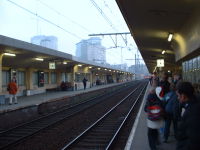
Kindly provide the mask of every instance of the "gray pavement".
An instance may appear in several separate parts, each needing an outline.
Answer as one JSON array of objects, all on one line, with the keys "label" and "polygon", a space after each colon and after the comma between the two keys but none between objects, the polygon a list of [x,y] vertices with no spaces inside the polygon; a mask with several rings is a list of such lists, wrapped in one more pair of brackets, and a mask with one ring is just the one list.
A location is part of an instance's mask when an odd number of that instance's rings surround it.
[{"label": "gray pavement", "polygon": [[3,112],[5,112],[13,110],[30,106],[35,105],[39,105],[39,104],[54,100],[58,98],[66,97],[71,96],[77,95],[78,94],[87,92],[103,88],[114,86],[118,84],[124,84],[122,83],[112,83],[114,84],[110,84],[95,86],[91,88],[87,88],[86,90],[70,91],[62,91],[48,92],[40,94],[28,96],[24,96],[18,97],[18,104],[16,104],[8,105],[8,99],[6,99],[7,103],[2,105],[0,105],[0,113]]}]

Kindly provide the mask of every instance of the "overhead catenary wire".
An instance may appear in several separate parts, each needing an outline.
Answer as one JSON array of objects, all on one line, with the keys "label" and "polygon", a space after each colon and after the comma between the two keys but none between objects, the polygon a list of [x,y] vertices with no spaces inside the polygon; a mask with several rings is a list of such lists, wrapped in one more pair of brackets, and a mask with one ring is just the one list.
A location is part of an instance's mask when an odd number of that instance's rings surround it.
[{"label": "overhead catenary wire", "polygon": [[92,32],[91,31],[82,25],[71,19],[64,15],[59,11],[54,8],[53,8],[47,4],[39,0],[37,0],[37,1],[46,7],[53,11],[67,20],[78,26],[84,30],[88,32]]},{"label": "overhead catenary wire", "polygon": [[[73,36],[80,40],[84,39],[80,37],[73,33],[68,31],[62,27],[45,18],[41,16],[36,13],[35,13],[24,7],[10,0],[6,0],[9,2],[20,8],[29,13],[36,16],[37,17],[54,26],[55,26],[60,29]],[[87,42],[88,44],[90,43],[88,42]],[[96,47],[95,44],[94,47]]]},{"label": "overhead catenary wire", "polygon": [[109,6],[106,2],[105,0],[104,1],[104,6],[108,8],[111,14],[113,14],[113,13]]},{"label": "overhead catenary wire", "polygon": [[[16,6],[33,15],[39,18],[52,25],[58,28],[71,35],[75,37],[80,40],[84,39],[79,36],[73,33],[68,31],[62,27],[51,21],[41,16],[36,13],[35,13],[28,9],[10,0],[7,0],[7,1]],[[88,41],[87,43],[89,43]],[[96,47],[95,45],[94,47]]]},{"label": "overhead catenary wire", "polygon": [[[23,10],[28,13],[39,18],[44,21],[47,22],[47,23],[52,25],[64,31],[64,32],[73,36],[80,40],[84,39],[74,33],[71,32],[67,30],[61,26],[60,26],[52,21],[47,19],[36,12],[31,11],[31,10],[26,8],[19,4],[11,0],[5,0],[12,4]],[[94,47],[96,47],[95,44]]]},{"label": "overhead catenary wire", "polygon": [[[29,13],[41,19],[42,20],[43,20],[48,23],[52,25],[57,27],[58,28],[59,28],[69,34],[79,39],[83,39],[82,38],[74,33],[71,32],[62,27],[51,21],[41,16],[37,13],[35,13],[28,9],[10,0],[6,0],[9,2],[20,8]],[[59,14],[61,15],[61,13],[47,5],[45,6],[48,7],[48,8],[53,10]],[[43,3],[44,6],[46,4],[44,3],[39,0],[36,1],[38,1],[42,3]],[[101,11],[102,11],[94,1],[92,0]],[[104,14],[103,11],[102,13]],[[105,17],[107,18],[106,15]]]},{"label": "overhead catenary wire", "polygon": [[111,27],[113,29],[116,31],[118,30],[114,27],[114,26],[110,20],[105,14],[103,11],[94,0],[90,0],[91,2],[96,8],[105,20]]},{"label": "overhead catenary wire", "polygon": [[[103,0],[104,5],[109,11],[112,16],[112,19],[115,19],[118,23],[122,23],[121,19],[120,21],[118,17],[116,17],[116,14],[114,14],[112,9],[110,8],[108,3],[107,2],[107,1],[111,2],[116,0]],[[124,26],[120,24],[121,25],[118,24],[117,26],[122,27],[120,26]],[[116,25],[115,28],[117,28]],[[104,32],[106,32],[105,30]],[[116,2],[115,1],[115,3],[116,3]]]},{"label": "overhead catenary wire", "polygon": [[6,0],[9,2],[18,7],[31,14],[34,15],[44,21],[52,25],[57,27],[58,28],[71,35],[79,39],[83,39],[82,38],[75,34],[67,30],[62,27],[47,19],[41,16],[36,13],[35,13],[28,9],[10,0]]}]

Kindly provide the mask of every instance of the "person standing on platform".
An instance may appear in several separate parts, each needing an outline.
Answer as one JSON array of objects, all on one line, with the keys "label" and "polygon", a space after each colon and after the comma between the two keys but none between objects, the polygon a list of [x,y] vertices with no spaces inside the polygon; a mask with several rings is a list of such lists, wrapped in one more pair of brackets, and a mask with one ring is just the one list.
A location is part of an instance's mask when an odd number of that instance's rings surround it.
[{"label": "person standing on platform", "polygon": [[84,79],[82,80],[84,88],[84,91],[86,89],[87,81],[88,81],[84,76]]},{"label": "person standing on platform", "polygon": [[173,82],[175,85],[176,86],[180,81],[181,83],[181,75],[179,74],[175,74],[173,77]]},{"label": "person standing on platform", "polygon": [[164,95],[170,91],[170,83],[168,81],[168,73],[166,72],[162,72],[161,74],[161,78],[158,84],[159,87],[160,85],[163,89]]},{"label": "person standing on platform", "polygon": [[157,150],[157,145],[159,142],[159,134],[158,130],[162,127],[163,127],[163,122],[164,124],[163,117],[163,106],[162,102],[157,96],[155,91],[155,87],[152,87],[149,94],[148,94],[146,103],[144,109],[144,110],[147,114],[147,119],[148,135],[148,139],[149,145],[151,150]]},{"label": "person standing on platform", "polygon": [[164,140],[165,144],[168,140],[168,139],[170,132],[171,121],[172,123],[173,121],[174,133],[175,139],[177,136],[177,130],[178,124],[177,126],[179,115],[180,115],[180,111],[176,111],[179,110],[179,106],[176,93],[175,90],[175,85],[171,82],[170,81],[171,86],[170,84],[170,92],[166,93],[164,97],[165,109],[165,118],[164,135]]},{"label": "person standing on platform", "polygon": [[158,77],[156,72],[154,72],[151,80],[151,85],[152,87],[156,87],[158,85],[159,81],[159,77]]},{"label": "person standing on platform", "polygon": [[177,86],[176,93],[181,104],[183,104],[184,108],[182,108],[181,118],[180,123],[178,127],[177,141],[177,145],[176,150],[200,150],[200,104],[199,100],[194,94],[194,89],[190,82],[179,82]]},{"label": "person standing on platform", "polygon": [[10,83],[8,85],[7,89],[9,93],[9,105],[13,104],[12,103],[12,100],[14,97],[15,101],[14,103],[17,104],[17,96],[16,96],[18,88],[17,87],[17,83],[16,85],[15,79],[12,79]]}]

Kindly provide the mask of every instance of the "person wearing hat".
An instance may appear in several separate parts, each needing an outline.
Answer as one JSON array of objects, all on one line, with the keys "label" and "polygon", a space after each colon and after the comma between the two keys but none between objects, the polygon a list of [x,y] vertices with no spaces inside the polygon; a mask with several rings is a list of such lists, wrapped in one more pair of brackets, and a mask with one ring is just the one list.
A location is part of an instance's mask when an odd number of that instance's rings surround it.
[{"label": "person wearing hat", "polygon": [[[162,102],[157,96],[155,91],[155,87],[152,87],[150,90],[150,92],[147,97],[147,100],[145,105],[144,110],[147,114],[147,118],[148,136],[149,145],[151,149],[152,150],[157,150],[157,148],[156,146],[159,140],[159,136],[158,129],[160,129],[163,125],[162,106]],[[154,110],[151,108],[155,108]],[[155,115],[153,114],[155,111]],[[160,107],[162,108],[159,108]]]},{"label": "person wearing hat", "polygon": [[199,99],[195,96],[193,86],[188,82],[179,82],[176,88],[176,93],[178,97],[179,102],[184,106],[181,117],[180,123],[178,127],[177,141],[177,145],[176,150],[200,150],[200,103]]}]

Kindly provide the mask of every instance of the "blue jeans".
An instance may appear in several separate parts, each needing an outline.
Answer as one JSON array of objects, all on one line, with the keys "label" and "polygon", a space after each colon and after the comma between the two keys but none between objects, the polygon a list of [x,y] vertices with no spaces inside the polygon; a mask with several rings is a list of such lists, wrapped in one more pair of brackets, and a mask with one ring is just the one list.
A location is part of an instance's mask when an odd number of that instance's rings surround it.
[{"label": "blue jeans", "polygon": [[167,142],[170,132],[171,121],[172,123],[173,121],[174,134],[176,139],[177,131],[177,121],[178,120],[174,119],[173,115],[171,115],[169,114],[165,120],[164,135],[164,140],[166,140]]}]

